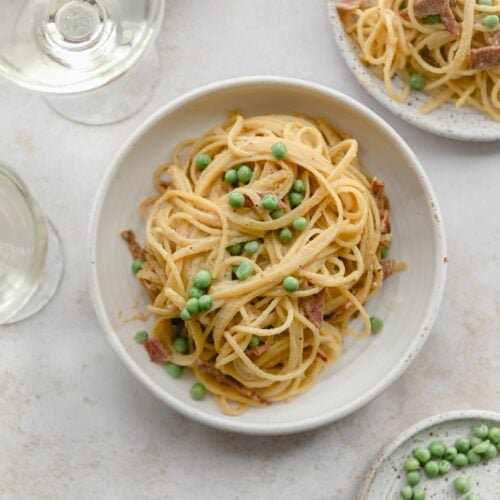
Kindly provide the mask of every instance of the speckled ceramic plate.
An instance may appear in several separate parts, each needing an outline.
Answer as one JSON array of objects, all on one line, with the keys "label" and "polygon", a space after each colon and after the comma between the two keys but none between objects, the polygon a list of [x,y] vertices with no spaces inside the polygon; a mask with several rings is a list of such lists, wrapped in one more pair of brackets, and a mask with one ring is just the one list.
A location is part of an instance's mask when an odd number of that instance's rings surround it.
[{"label": "speckled ceramic plate", "polygon": [[[450,138],[464,141],[481,142],[496,141],[500,140],[500,123],[493,120],[486,115],[470,107],[457,108],[450,104],[445,105],[431,113],[426,115],[421,114],[419,110],[428,99],[427,94],[420,92],[412,92],[406,103],[400,103],[392,99],[387,95],[384,83],[377,77],[372,69],[365,66],[357,59],[360,51],[356,44],[345,32],[339,15],[335,6],[339,0],[327,0],[329,16],[333,28],[335,40],[342,56],[348,66],[364,89],[394,114],[406,121],[431,133]],[[395,78],[396,87],[399,79]]]},{"label": "speckled ceramic plate", "polygon": [[[383,450],[369,473],[359,496],[357,500],[401,500],[400,489],[405,483],[405,473],[402,465],[405,459],[409,457],[414,449],[419,446],[427,446],[431,441],[439,439],[449,446],[459,437],[469,436],[473,427],[479,423],[500,426],[500,414],[481,410],[467,410],[450,412],[433,416],[418,423],[400,434],[388,447]],[[471,487],[470,494],[478,495],[481,500],[500,500],[500,454],[494,459],[487,462],[483,461],[478,464],[465,467],[459,471],[454,468],[447,475],[432,479],[426,479],[424,474],[419,486],[427,491],[426,500],[449,500],[465,499],[465,495],[460,496],[455,493],[452,483],[457,476],[466,476],[470,481]]]}]

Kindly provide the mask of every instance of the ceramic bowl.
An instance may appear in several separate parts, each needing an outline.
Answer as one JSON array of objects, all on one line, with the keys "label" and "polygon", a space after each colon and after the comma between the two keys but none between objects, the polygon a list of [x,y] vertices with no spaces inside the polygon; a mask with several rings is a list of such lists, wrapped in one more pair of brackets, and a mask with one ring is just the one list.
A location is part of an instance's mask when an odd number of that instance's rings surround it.
[{"label": "ceramic bowl", "polygon": [[[416,356],[428,336],[439,307],[445,281],[446,255],[443,226],[436,199],[422,167],[413,153],[397,133],[375,114],[349,97],[323,87],[302,81],[273,77],[250,77],[220,82],[186,94],[162,108],[145,122],[125,143],[113,161],[100,187],[91,213],[89,260],[90,289],[96,314],[112,347],[137,379],[154,394],[171,407],[185,415],[213,427],[251,434],[284,434],[311,429],[346,416],[376,397],[402,374]],[[359,141],[361,161],[366,172],[385,180],[390,201],[394,243],[391,254],[410,263],[407,271],[391,277],[368,305],[369,312],[384,319],[385,325],[382,333],[362,340],[347,339],[339,362],[326,368],[310,390],[288,403],[274,404],[262,409],[250,409],[240,417],[229,417],[221,413],[211,396],[199,402],[192,401],[188,391],[194,380],[187,369],[179,380],[170,378],[163,368],[150,362],[144,348],[133,341],[133,333],[152,324],[135,321],[124,322],[124,317],[132,316],[133,306],[140,297],[144,309],[148,299],[130,271],[131,258],[119,232],[133,228],[142,241],[145,221],[138,213],[139,202],[153,193],[152,175],[158,165],[168,160],[174,146],[181,140],[199,135],[227,118],[227,111],[239,109],[247,116],[266,113],[302,113],[327,119],[336,127],[349,133]]]},{"label": "ceramic bowl", "polygon": [[[328,12],[333,29],[335,41],[341,54],[347,65],[364,89],[385,107],[400,118],[428,132],[441,136],[464,141],[479,142],[500,141],[500,122],[496,122],[485,114],[471,107],[456,108],[453,104],[447,104],[429,114],[424,115],[419,110],[424,103],[429,99],[428,95],[422,92],[413,92],[405,102],[399,103],[388,96],[383,81],[377,77],[373,69],[362,64],[358,58],[360,51],[358,47],[351,37],[345,33],[344,28],[336,7],[337,0],[327,0]],[[401,79],[395,77],[396,87]]]},{"label": "ceramic bowl", "polygon": [[[447,445],[452,445],[459,437],[470,437],[472,428],[478,424],[485,423],[490,426],[500,427],[500,414],[483,410],[464,410],[444,413],[433,416],[419,422],[402,433],[382,451],[368,474],[359,496],[357,500],[400,500],[400,489],[405,483],[405,475],[402,464],[411,454],[416,447],[426,446],[432,441],[441,440]],[[454,468],[446,475],[429,481],[422,473],[422,482],[418,486],[426,490],[426,500],[455,500],[457,496],[452,485],[453,480],[459,476],[466,476],[471,484],[471,492],[484,500],[497,499],[500,491],[500,456],[490,461],[486,461],[458,470]]]}]

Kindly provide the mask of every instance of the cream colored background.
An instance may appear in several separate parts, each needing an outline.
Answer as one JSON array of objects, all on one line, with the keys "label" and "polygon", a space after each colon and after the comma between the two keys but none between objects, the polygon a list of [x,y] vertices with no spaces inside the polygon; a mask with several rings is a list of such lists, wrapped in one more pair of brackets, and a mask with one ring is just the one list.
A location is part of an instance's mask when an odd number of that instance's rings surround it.
[{"label": "cream colored background", "polygon": [[[23,323],[0,330],[0,499],[116,499],[267,498],[353,500],[366,470],[379,449],[399,431],[423,417],[446,410],[474,407],[500,411],[500,270],[498,252],[500,241],[500,144],[466,144],[431,136],[397,119],[367,96],[341,61],[333,42],[324,0],[167,0],[167,11],[159,43],[163,75],[153,101],[136,116],[120,124],[100,128],[77,125],[58,117],[41,99],[4,81],[0,82],[0,161],[15,168],[33,188],[63,237],[66,254],[66,275],[56,298],[41,314]],[[90,207],[98,184],[116,150],[145,117],[167,101],[188,90],[219,79],[252,74],[290,75],[330,86],[360,100],[381,115],[407,140],[425,167],[439,199],[447,231],[450,263],[447,289],[438,321],[423,351],[404,376],[376,400],[352,416],[320,430],[293,436],[269,438],[244,437],[215,431],[190,422],[166,408],[135,381],[108,346],[95,320],[87,291],[86,236]]]}]

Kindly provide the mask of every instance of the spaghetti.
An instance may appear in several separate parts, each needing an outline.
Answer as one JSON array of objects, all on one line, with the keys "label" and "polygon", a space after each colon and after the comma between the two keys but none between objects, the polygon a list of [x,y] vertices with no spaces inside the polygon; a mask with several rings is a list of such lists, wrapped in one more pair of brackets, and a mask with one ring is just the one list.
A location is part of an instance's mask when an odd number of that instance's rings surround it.
[{"label": "spaghetti", "polygon": [[[292,398],[309,388],[324,366],[340,357],[344,335],[361,338],[370,334],[370,318],[363,304],[379,289],[385,277],[401,267],[390,259],[384,259],[391,242],[388,208],[383,182],[375,178],[369,180],[359,167],[357,141],[334,129],[325,120],[279,115],[258,116],[246,119],[235,114],[226,122],[194,140],[184,141],[175,148],[172,161],[159,167],[155,174],[155,183],[158,193],[143,202],[141,209],[147,218],[144,264],[136,275],[152,297],[150,309],[157,317],[153,338],[146,347],[152,360],[192,368],[196,376],[216,398],[221,410],[230,415],[240,414],[249,406],[260,406]],[[353,330],[349,320],[358,315],[363,326],[359,331]],[[127,231],[123,235],[136,255],[141,255]],[[183,338],[185,349],[179,349],[175,341]],[[234,203],[242,195],[244,203]]]},{"label": "spaghetti", "polygon": [[[452,102],[456,107],[471,106],[485,113],[496,121],[500,121],[500,0],[377,0],[372,2],[360,0],[344,0],[336,5],[342,16],[346,31],[354,40],[361,50],[360,59],[365,64],[375,67],[379,76],[384,81],[387,93],[394,100],[404,103],[412,90],[423,90],[431,95],[431,99],[422,106],[421,113],[428,113],[448,102]],[[402,76],[403,85],[395,85],[394,77],[397,73]]]}]

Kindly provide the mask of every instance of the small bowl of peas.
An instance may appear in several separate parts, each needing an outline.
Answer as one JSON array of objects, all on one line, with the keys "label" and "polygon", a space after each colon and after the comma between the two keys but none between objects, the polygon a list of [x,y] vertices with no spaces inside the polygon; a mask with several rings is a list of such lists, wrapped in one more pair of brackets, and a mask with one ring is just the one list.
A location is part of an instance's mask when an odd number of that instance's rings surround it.
[{"label": "small bowl of peas", "polygon": [[497,500],[500,496],[500,414],[482,410],[466,410],[445,413],[436,415],[419,422],[402,433],[382,451],[368,474],[358,500],[443,500],[459,498],[463,500]]}]

